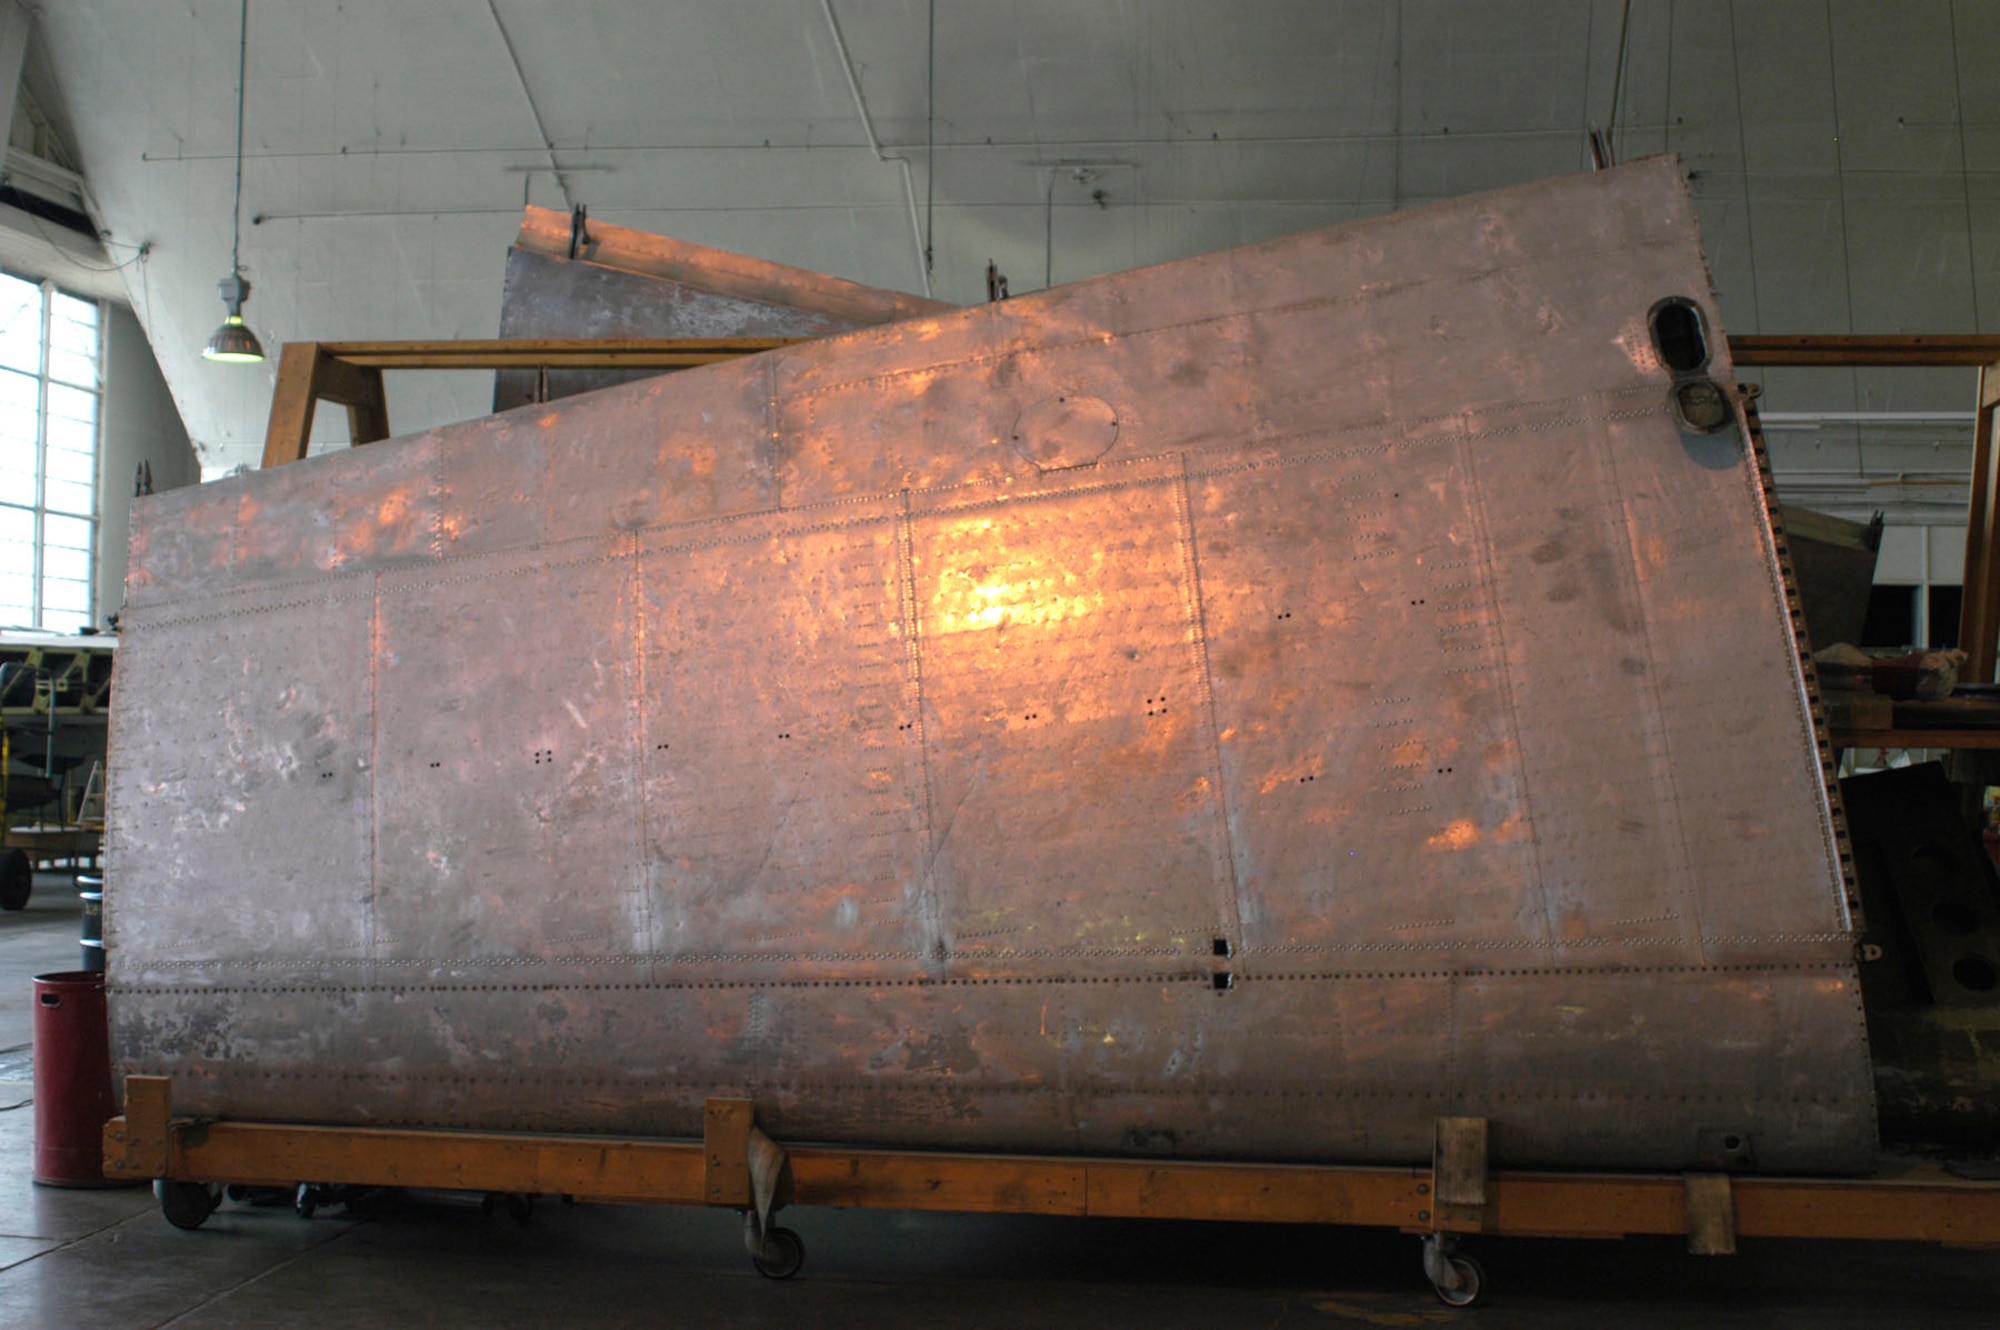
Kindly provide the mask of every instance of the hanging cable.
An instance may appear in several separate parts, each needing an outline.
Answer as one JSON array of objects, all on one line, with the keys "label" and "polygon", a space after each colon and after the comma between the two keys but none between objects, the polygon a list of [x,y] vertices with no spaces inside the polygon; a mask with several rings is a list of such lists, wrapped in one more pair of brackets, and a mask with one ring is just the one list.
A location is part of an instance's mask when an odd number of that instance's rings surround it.
[{"label": "hanging cable", "polygon": [[924,256],[927,274],[934,270],[934,236],[935,124],[936,0],[929,0],[928,9],[927,94],[927,145]]},{"label": "hanging cable", "polygon": [[239,58],[235,163],[234,200],[232,211],[232,273],[240,272],[240,226],[243,171],[243,149],[246,94],[245,76],[247,67],[247,17],[249,0],[242,0],[239,25]]}]

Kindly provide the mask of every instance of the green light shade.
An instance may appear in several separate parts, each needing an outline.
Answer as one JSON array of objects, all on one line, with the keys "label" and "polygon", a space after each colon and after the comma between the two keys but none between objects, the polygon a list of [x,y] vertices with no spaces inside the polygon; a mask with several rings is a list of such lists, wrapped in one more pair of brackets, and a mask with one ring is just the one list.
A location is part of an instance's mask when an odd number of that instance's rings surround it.
[{"label": "green light shade", "polygon": [[201,354],[205,360],[228,363],[258,363],[266,359],[262,347],[252,331],[246,327],[240,315],[231,314],[212,336]]}]

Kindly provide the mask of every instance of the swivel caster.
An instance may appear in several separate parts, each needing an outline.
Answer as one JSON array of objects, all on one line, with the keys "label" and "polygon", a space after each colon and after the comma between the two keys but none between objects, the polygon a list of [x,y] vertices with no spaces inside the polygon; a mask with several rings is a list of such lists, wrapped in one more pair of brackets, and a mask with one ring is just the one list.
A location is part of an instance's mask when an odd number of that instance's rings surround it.
[{"label": "swivel caster", "polygon": [[776,1280],[790,1279],[799,1272],[805,1258],[805,1247],[802,1239],[794,1230],[773,1226],[760,1232],[755,1212],[745,1212],[745,1242],[755,1268],[763,1276]]},{"label": "swivel caster", "polygon": [[293,1208],[300,1219],[311,1219],[319,1207],[343,1203],[347,1200],[347,1188],[317,1184],[299,1183],[293,1197]]},{"label": "swivel caster", "polygon": [[488,1217],[504,1206],[508,1215],[516,1224],[526,1226],[530,1221],[533,1213],[535,1197],[527,1194],[488,1192],[481,1198],[481,1214]]},{"label": "swivel caster", "polygon": [[155,1192],[163,1215],[171,1225],[184,1230],[198,1229],[215,1210],[221,1199],[221,1190],[204,1183],[157,1179],[155,1183]]},{"label": "swivel caster", "polygon": [[1486,1275],[1482,1264],[1475,1258],[1457,1253],[1455,1236],[1444,1233],[1432,1233],[1423,1239],[1423,1269],[1440,1301],[1451,1307],[1471,1307],[1483,1301],[1486,1287]]}]

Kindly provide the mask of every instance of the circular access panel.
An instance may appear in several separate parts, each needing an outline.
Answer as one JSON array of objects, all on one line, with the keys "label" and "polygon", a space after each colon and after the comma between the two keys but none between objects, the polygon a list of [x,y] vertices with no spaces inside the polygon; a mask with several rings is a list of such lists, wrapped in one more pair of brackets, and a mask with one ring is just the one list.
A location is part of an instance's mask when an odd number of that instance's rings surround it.
[{"label": "circular access panel", "polygon": [[1022,457],[1044,471],[1092,465],[1107,453],[1116,441],[1119,423],[1115,409],[1103,399],[1085,395],[1066,394],[1040,400],[1023,410],[1013,426],[1011,444]]}]

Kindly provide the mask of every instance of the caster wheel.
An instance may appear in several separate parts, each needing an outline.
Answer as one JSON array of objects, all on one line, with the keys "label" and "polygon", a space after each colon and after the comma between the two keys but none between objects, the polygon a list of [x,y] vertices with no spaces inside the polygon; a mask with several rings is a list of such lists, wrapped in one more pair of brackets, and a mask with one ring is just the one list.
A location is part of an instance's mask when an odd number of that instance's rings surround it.
[{"label": "caster wheel", "polygon": [[169,1223],[183,1230],[197,1230],[214,1211],[220,1195],[206,1184],[161,1179],[155,1182],[155,1191],[163,1215]]},{"label": "caster wheel", "polygon": [[752,1256],[753,1263],[760,1274],[777,1281],[792,1278],[803,1265],[805,1250],[802,1238],[794,1231],[779,1226],[768,1229],[760,1247]]},{"label": "caster wheel", "polygon": [[511,1220],[517,1225],[526,1226],[531,1220],[534,1207],[534,1197],[526,1195],[509,1193],[505,1196],[504,1201],[507,1212]]},{"label": "caster wheel", "polygon": [[24,851],[11,848],[0,851],[0,908],[10,912],[22,910],[28,902],[32,893],[33,881],[32,865]]},{"label": "caster wheel", "polygon": [[232,1184],[225,1188],[225,1198],[231,1201],[241,1203],[250,1200],[252,1195],[252,1188],[238,1184]]},{"label": "caster wheel", "polygon": [[1452,1269],[1459,1279],[1461,1285],[1455,1290],[1434,1284],[1434,1292],[1444,1304],[1454,1307],[1470,1307],[1481,1303],[1485,1292],[1485,1272],[1481,1263],[1474,1257],[1454,1255],[1448,1258]]},{"label": "caster wheel", "polygon": [[294,1201],[294,1211],[300,1219],[311,1219],[318,1208],[319,1198],[317,1189],[310,1184],[300,1183],[296,1191]]}]

